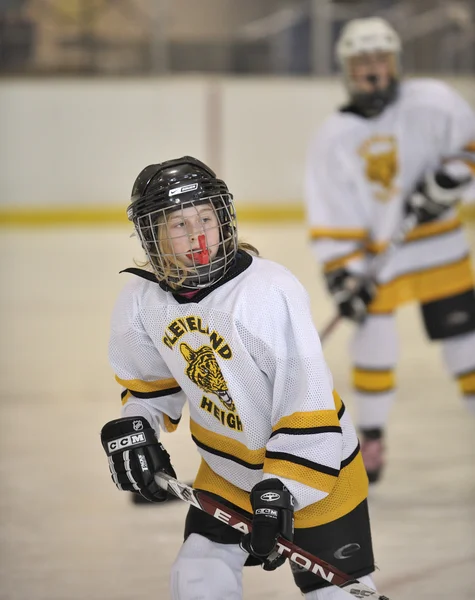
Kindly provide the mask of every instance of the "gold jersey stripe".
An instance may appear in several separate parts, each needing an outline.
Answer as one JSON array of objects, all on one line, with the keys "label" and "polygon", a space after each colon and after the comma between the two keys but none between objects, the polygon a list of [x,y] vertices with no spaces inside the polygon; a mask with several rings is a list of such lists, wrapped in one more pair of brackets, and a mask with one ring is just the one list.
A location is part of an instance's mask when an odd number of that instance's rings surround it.
[{"label": "gold jersey stripe", "polygon": [[249,491],[244,490],[234,485],[213,471],[202,457],[200,466],[194,482],[193,487],[200,490],[204,490],[215,494],[227,500],[248,513],[252,513],[252,509],[249,496]]},{"label": "gold jersey stripe", "polygon": [[338,426],[340,425],[336,410],[324,410],[304,412],[295,412],[290,415],[282,417],[272,429],[274,431],[284,428],[298,429],[311,428],[326,426]]},{"label": "gold jersey stripe", "polygon": [[465,374],[458,377],[459,386],[463,394],[475,394],[475,371],[470,373]]},{"label": "gold jersey stripe", "polygon": [[167,414],[163,414],[165,427],[167,432],[173,432],[177,429],[180,419],[176,420],[172,420]]},{"label": "gold jersey stripe", "polygon": [[303,528],[319,526],[344,516],[356,508],[361,502],[367,498],[368,492],[368,480],[360,451],[354,459],[340,471],[340,474],[330,494],[322,500],[316,503],[310,505],[295,513],[295,528]]},{"label": "gold jersey stripe", "polygon": [[[342,469],[331,493],[324,499],[295,512],[295,528],[301,528],[313,527],[325,524],[342,517],[349,513],[367,497],[368,491],[368,481],[360,451],[352,461]],[[218,495],[244,511],[252,514],[252,509],[249,498],[249,492],[237,487],[213,471],[203,458],[194,483],[194,487]]]},{"label": "gold jersey stripe", "polygon": [[193,437],[204,445],[218,452],[233,456],[240,461],[252,465],[261,465],[264,461],[265,451],[265,447],[254,450],[249,449],[242,443],[229,437],[216,433],[204,428],[190,418],[190,430]]},{"label": "gold jersey stripe", "polygon": [[358,391],[379,392],[389,391],[395,387],[395,376],[393,371],[389,370],[385,371],[365,370],[357,368],[353,368],[353,385]]},{"label": "gold jersey stripe", "polygon": [[[423,224],[415,228],[415,229],[408,233],[406,240],[408,242],[419,240],[436,236],[456,230],[461,226],[461,220],[457,217],[447,221]],[[368,251],[374,253],[378,253],[384,250],[388,246],[388,242],[369,242],[365,245]]]},{"label": "gold jersey stripe", "polygon": [[[473,160],[470,160],[468,157],[464,159],[464,161],[473,173],[475,174],[475,154]],[[464,150],[468,152],[475,153],[475,147],[475,141],[468,143],[464,148]]]},{"label": "gold jersey stripe", "polygon": [[171,378],[147,382],[145,381],[135,379],[131,380],[126,380],[119,378],[116,374],[115,378],[118,383],[132,392],[144,393],[148,393],[160,391],[164,391],[168,389],[180,387],[175,379]]},{"label": "gold jersey stripe", "polygon": [[402,275],[389,282],[378,287],[378,292],[376,298],[370,305],[368,310],[371,314],[386,313],[391,312],[401,305],[415,300],[426,303],[461,293],[470,290],[474,285],[474,279],[470,258],[466,257],[458,261],[446,265],[429,268],[425,270]]},{"label": "gold jersey stripe", "polygon": [[352,252],[324,263],[323,268],[324,272],[327,273],[345,266],[351,261],[359,258],[363,258],[365,254],[363,250],[356,250]]},{"label": "gold jersey stripe", "polygon": [[335,390],[334,389],[332,393],[335,405],[335,409],[338,415],[343,406],[343,403],[337,391]]},{"label": "gold jersey stripe", "polygon": [[337,479],[337,475],[326,474],[309,467],[285,460],[269,458],[266,457],[264,464],[264,472],[293,480],[308,486],[325,492],[330,493],[334,486]]},{"label": "gold jersey stripe", "polygon": [[126,392],[121,398],[122,405],[125,405],[132,395],[130,391],[128,389]]},{"label": "gold jersey stripe", "polygon": [[311,239],[314,240],[322,238],[330,238],[340,240],[365,240],[368,235],[368,231],[364,229],[352,229],[350,228],[346,229],[317,227],[315,228],[311,228],[309,234]]},{"label": "gold jersey stripe", "polygon": [[338,393],[334,390],[332,393],[335,406],[335,412],[333,409],[316,411],[302,412],[296,412],[282,418],[273,426],[272,431],[275,431],[282,428],[291,428],[295,429],[304,428],[310,428],[324,426],[340,426],[338,414],[342,408],[343,403]]}]

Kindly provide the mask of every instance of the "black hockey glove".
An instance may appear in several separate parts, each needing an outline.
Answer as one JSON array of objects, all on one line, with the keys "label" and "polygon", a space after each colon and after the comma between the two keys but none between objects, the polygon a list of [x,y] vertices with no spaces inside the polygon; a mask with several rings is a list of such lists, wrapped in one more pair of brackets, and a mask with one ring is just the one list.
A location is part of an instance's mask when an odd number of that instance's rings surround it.
[{"label": "black hockey glove", "polygon": [[253,509],[252,532],[244,536],[241,541],[241,547],[256,558],[261,559],[264,570],[271,571],[279,567],[285,562],[286,558],[277,552],[276,539],[280,536],[289,541],[293,541],[294,529],[294,516],[293,497],[281,481],[275,478],[264,480],[255,485],[251,491],[250,496],[251,504]]},{"label": "black hockey glove", "polygon": [[139,416],[120,418],[106,423],[101,432],[101,442],[108,457],[111,476],[116,486],[121,490],[140,493],[143,497],[152,502],[162,502],[167,499],[168,493],[160,488],[154,479],[154,474],[159,471],[163,471],[171,476],[176,477],[169,455],[157,439],[153,429],[145,418]]},{"label": "black hockey glove", "polygon": [[466,165],[460,163],[440,167],[435,173],[428,173],[419,184],[414,192],[409,197],[406,203],[406,214],[414,213],[417,216],[418,224],[426,223],[436,219],[458,203],[461,199],[462,194],[470,183],[472,178],[469,169]]},{"label": "black hockey glove", "polygon": [[336,303],[339,312],[341,316],[352,320],[358,323],[362,323],[365,319],[367,314],[367,307],[373,299],[376,293],[376,285],[372,280],[365,276],[351,273],[344,268],[340,268],[326,274],[326,280],[328,288]]}]

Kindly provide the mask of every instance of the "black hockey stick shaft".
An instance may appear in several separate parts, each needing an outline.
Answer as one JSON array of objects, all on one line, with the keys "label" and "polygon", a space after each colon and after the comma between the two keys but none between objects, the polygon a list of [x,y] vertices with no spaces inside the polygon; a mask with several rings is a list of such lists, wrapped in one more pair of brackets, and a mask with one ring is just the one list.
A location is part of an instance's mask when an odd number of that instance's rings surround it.
[{"label": "black hockey stick shaft", "polygon": [[[278,553],[287,556],[289,560],[303,569],[313,573],[322,579],[340,588],[355,598],[363,599],[370,598],[377,600],[390,600],[385,596],[381,595],[373,589],[337,569],[337,568],[305,551],[291,542],[279,537],[277,540],[276,549]],[[159,486],[172,493],[182,500],[244,534],[249,533],[252,529],[252,522],[249,518],[231,509],[205,492],[191,487],[164,473],[160,472],[155,474],[155,479]]]},{"label": "black hockey stick shaft", "polygon": [[[371,260],[368,272],[369,277],[376,280],[382,269],[394,253],[401,245],[404,241],[408,232],[414,228],[417,223],[417,216],[411,212],[402,222],[401,225],[389,242],[386,248],[382,253],[378,254]],[[340,314],[336,313],[333,317],[319,333],[320,340],[322,345],[336,327],[342,318]]]}]

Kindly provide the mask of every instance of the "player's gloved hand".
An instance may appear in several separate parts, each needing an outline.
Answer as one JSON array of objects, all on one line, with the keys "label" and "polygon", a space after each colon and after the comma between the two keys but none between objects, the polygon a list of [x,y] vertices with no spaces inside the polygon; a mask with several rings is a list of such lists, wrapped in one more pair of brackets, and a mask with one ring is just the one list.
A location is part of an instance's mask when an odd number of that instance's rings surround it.
[{"label": "player's gloved hand", "polygon": [[241,546],[245,551],[258,558],[263,560],[263,565],[264,570],[272,571],[280,566],[285,562],[286,558],[277,552],[276,541],[280,536],[289,541],[293,541],[294,529],[294,514],[293,497],[281,481],[276,478],[264,480],[255,485],[251,491],[250,496],[251,504],[253,509],[252,532],[244,536],[241,541]]},{"label": "player's gloved hand", "polygon": [[326,274],[326,280],[328,288],[336,303],[339,312],[341,316],[352,320],[358,323],[362,323],[366,317],[367,313],[367,308],[373,299],[376,293],[376,285],[371,279],[363,275],[351,273],[346,268],[340,268]]},{"label": "player's gloved hand", "polygon": [[472,177],[469,167],[464,163],[458,161],[443,165],[436,171],[427,174],[407,200],[406,207],[406,213],[413,213],[417,216],[418,224],[426,223],[437,218],[454,206],[460,201],[463,193],[467,188],[471,181]]},{"label": "player's gloved hand", "polygon": [[154,481],[154,474],[159,471],[163,471],[171,476],[176,477],[169,455],[157,439],[153,429],[145,418],[139,416],[120,418],[106,423],[101,432],[101,442],[108,457],[111,476],[118,489],[140,493],[143,497],[152,502],[164,502],[169,495]]}]

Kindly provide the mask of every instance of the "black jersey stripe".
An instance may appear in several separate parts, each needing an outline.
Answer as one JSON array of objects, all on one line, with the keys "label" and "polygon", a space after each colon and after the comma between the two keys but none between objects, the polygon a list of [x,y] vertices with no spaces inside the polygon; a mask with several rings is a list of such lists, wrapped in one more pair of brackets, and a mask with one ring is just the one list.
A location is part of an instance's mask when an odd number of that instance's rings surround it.
[{"label": "black jersey stripe", "polygon": [[341,462],[341,466],[340,468],[342,469],[347,466],[355,459],[358,454],[360,450],[360,446],[358,442],[353,452],[345,459]]},{"label": "black jersey stripe", "polygon": [[455,376],[457,379],[473,375],[475,375],[475,368],[471,368],[471,369],[456,373]]},{"label": "black jersey stripe", "polygon": [[336,477],[338,477],[340,470],[318,463],[309,460],[292,454],[281,452],[275,452],[266,450],[265,457],[271,459],[284,461],[297,464],[322,473]]},{"label": "black jersey stripe", "polygon": [[276,430],[271,433],[271,438],[279,434],[300,435],[309,435],[323,433],[333,432],[342,434],[342,430],[340,426],[320,426],[318,427],[307,427],[301,428],[283,427]]},{"label": "black jersey stripe", "polygon": [[176,419],[174,419],[167,415],[168,417],[168,418],[172,424],[177,425],[180,423],[182,417],[181,416]]},{"label": "black jersey stripe", "polygon": [[177,387],[169,388],[167,389],[149,392],[140,392],[129,390],[132,395],[137,398],[144,399],[158,398],[177,393],[181,391],[181,387]]},{"label": "black jersey stripe", "polygon": [[225,459],[227,459],[240,465],[252,470],[260,470],[264,467],[263,463],[259,463],[255,464],[247,462],[233,455],[216,449],[200,441],[194,436],[192,434],[192,438],[196,445],[202,449],[210,453]]},{"label": "black jersey stripe", "polygon": [[341,419],[345,412],[346,408],[342,400],[341,404],[342,404],[340,409],[337,414],[339,420],[341,420]]}]

